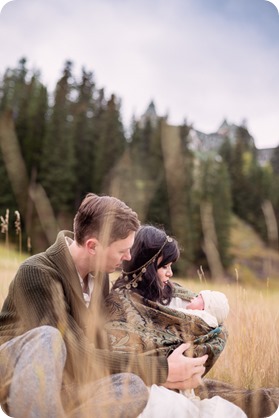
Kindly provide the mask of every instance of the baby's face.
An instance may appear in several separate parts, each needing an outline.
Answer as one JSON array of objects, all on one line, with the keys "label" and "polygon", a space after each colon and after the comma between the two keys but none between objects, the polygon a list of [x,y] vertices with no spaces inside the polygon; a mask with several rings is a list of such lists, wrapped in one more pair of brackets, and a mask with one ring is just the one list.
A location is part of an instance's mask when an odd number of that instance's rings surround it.
[{"label": "baby's face", "polygon": [[189,304],[187,305],[187,309],[202,310],[204,310],[204,302],[203,298],[201,294],[200,293],[197,297],[193,298]]}]

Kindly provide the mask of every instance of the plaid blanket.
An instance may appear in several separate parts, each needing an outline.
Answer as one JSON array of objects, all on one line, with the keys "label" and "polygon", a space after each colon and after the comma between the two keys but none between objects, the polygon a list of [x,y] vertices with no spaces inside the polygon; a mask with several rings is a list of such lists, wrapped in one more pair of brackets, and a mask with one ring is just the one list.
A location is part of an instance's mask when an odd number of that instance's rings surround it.
[{"label": "plaid blanket", "polygon": [[[106,301],[106,305],[108,310],[108,321],[106,325],[106,329],[109,335],[111,349],[124,352],[139,352],[148,355],[161,354],[170,355],[174,349],[184,342],[191,342],[191,347],[186,354],[188,356],[197,357],[206,354],[209,356],[205,365],[207,373],[216,361],[223,350],[227,339],[227,331],[223,326],[213,329],[200,318],[194,315],[189,315],[158,303],[146,299],[133,291],[121,288],[113,290],[108,297]],[[190,300],[196,294],[178,285],[174,286],[174,295],[186,300]]]}]

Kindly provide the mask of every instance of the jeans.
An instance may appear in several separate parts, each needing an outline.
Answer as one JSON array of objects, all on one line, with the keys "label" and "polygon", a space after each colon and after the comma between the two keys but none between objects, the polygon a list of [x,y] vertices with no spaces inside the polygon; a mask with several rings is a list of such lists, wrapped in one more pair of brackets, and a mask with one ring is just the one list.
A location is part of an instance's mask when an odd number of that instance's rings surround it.
[{"label": "jeans", "polygon": [[14,418],[98,418],[136,418],[144,408],[148,399],[148,392],[146,386],[140,378],[130,373],[120,373],[80,386],[71,385],[70,394],[74,408],[67,409],[67,405],[61,401],[63,393],[63,374],[66,358],[66,348],[60,332],[55,328],[48,326],[43,326],[33,329],[20,336],[16,337],[0,346],[0,403],[6,391],[8,395],[6,402],[9,415]]}]

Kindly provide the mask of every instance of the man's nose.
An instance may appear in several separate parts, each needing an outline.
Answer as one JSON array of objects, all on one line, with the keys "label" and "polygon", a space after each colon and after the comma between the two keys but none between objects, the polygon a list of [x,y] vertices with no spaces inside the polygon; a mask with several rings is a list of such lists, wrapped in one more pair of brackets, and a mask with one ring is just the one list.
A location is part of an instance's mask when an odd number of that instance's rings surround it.
[{"label": "man's nose", "polygon": [[123,259],[128,261],[131,260],[131,255],[130,250],[127,250],[125,254],[124,255]]}]

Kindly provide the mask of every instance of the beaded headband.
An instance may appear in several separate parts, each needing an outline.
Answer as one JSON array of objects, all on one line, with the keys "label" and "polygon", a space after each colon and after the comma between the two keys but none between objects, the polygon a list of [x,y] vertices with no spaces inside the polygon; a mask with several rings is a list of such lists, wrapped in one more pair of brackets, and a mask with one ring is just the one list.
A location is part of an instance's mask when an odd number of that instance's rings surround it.
[{"label": "beaded headband", "polygon": [[147,267],[152,263],[156,261],[157,258],[162,251],[166,244],[173,241],[173,238],[172,238],[167,235],[165,240],[162,246],[161,247],[154,256],[141,266],[134,270],[129,272],[126,272],[122,270],[122,274],[121,275],[127,282],[129,279],[128,275],[132,275],[133,279],[125,285],[126,289],[131,289],[131,287],[135,288],[138,286],[138,282],[143,280],[142,279],[142,275],[147,271]]}]

